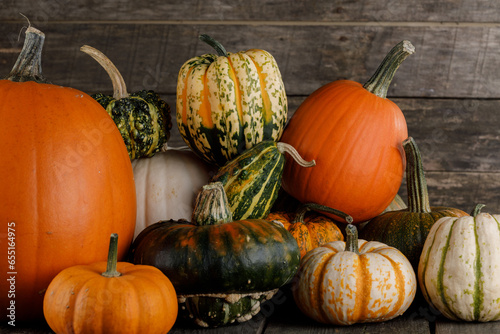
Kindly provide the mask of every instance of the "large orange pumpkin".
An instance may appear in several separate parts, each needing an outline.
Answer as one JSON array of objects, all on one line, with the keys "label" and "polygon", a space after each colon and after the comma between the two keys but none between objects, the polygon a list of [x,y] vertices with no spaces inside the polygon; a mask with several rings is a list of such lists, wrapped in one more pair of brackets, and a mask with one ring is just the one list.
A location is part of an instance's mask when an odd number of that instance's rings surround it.
[{"label": "large orange pumpkin", "polygon": [[405,169],[405,163],[402,141],[408,137],[405,117],[397,105],[386,98],[387,89],[399,65],[415,48],[407,41],[403,41],[393,48],[374,75],[364,86],[354,81],[340,80],[325,85],[314,92],[301,104],[290,120],[282,137],[282,141],[291,145],[299,151],[305,160],[316,160],[315,168],[300,168],[292,163],[285,164],[282,185],[285,191],[301,202],[312,202],[331,207],[350,214],[356,224],[372,218],[381,213],[391,202],[400,187]]},{"label": "large orange pumpkin", "polygon": [[26,40],[20,56],[7,80],[0,80],[0,118],[2,122],[0,133],[0,182],[0,221],[3,226],[0,235],[0,254],[12,256],[11,261],[0,261],[0,300],[3,311],[14,303],[16,321],[42,317],[43,293],[57,273],[67,267],[77,264],[86,264],[106,259],[108,236],[113,232],[119,233],[123,241],[119,248],[118,255],[121,259],[130,245],[134,233],[136,212],[135,188],[131,163],[125,146],[117,127],[102,107],[88,95],[78,90],[46,83],[41,72],[40,59],[44,34],[30,26],[26,32]]}]

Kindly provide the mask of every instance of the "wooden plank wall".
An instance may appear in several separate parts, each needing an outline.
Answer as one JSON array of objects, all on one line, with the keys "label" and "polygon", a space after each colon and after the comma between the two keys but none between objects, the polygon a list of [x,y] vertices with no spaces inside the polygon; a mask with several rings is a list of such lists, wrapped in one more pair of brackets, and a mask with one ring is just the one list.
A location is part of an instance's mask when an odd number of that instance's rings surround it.
[{"label": "wooden plank wall", "polygon": [[[109,56],[121,71],[131,91],[146,88],[159,92],[175,110],[175,91],[177,74],[182,63],[193,56],[211,52],[210,48],[197,40],[199,34],[206,33],[221,41],[230,52],[260,47],[271,52],[279,63],[289,98],[290,116],[308,94],[326,83],[339,79],[349,79],[362,82],[368,79],[389,49],[402,39],[408,39],[415,45],[416,53],[407,59],[397,73],[388,94],[402,109],[407,119],[410,134],[417,141],[423,157],[432,205],[454,206],[469,212],[478,201],[486,204],[485,212],[500,213],[500,116],[500,2],[485,0],[400,1],[336,0],[225,0],[185,1],[76,0],[1,0],[0,5],[0,73],[8,74],[22,45],[23,37],[20,33],[27,24],[20,12],[28,17],[32,24],[46,33],[43,68],[46,75],[52,82],[77,88],[90,93],[111,91],[111,85],[105,72],[88,56],[79,51],[80,46],[86,44],[96,47]],[[174,129],[172,144],[183,144]],[[403,181],[400,193],[405,197],[406,189]]]}]

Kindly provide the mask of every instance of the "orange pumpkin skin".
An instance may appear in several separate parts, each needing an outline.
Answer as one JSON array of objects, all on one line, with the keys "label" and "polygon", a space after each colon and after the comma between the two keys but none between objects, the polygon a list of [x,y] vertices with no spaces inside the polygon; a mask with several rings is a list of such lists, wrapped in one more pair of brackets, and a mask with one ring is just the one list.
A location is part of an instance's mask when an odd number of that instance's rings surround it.
[{"label": "orange pumpkin skin", "polygon": [[317,165],[313,168],[298,168],[292,163],[286,163],[282,181],[283,190],[302,202],[314,202],[351,214],[356,224],[372,218],[381,213],[391,202],[399,190],[405,169],[405,161],[402,141],[408,137],[406,120],[398,106],[391,101],[369,92],[359,83],[346,80],[339,80],[326,85],[311,94],[299,107],[292,117],[284,132],[281,140],[295,147],[306,161],[315,160]]},{"label": "orange pumpkin skin", "polygon": [[[119,258],[123,257],[131,242],[134,232],[136,211],[135,188],[132,168],[124,143],[114,123],[103,108],[88,95],[75,89],[32,82],[17,83],[6,80],[0,80],[0,117],[2,124],[0,135],[0,183],[2,187],[0,194],[0,220],[4,226],[0,242],[0,252],[7,255],[8,247],[15,243],[15,267],[10,269],[7,261],[1,261],[0,270],[4,276],[9,272],[16,272],[15,289],[16,321],[42,317],[43,293],[58,272],[72,265],[89,263],[104,260],[107,252],[107,235],[113,232],[119,233],[123,241],[119,248]],[[1,307],[6,307],[12,299],[8,298],[9,284],[3,277],[0,281],[0,295]],[[13,224],[14,240],[7,240],[7,223]]]},{"label": "orange pumpkin skin", "polygon": [[76,266],[68,268],[59,273],[49,286],[44,301],[44,314],[47,322],[53,331],[59,334],[74,333],[112,334],[116,333],[165,334],[173,327],[178,313],[178,306],[176,292],[170,280],[157,268],[144,265],[135,265],[125,262],[117,262],[117,269],[122,275],[118,277],[105,277],[101,275],[106,269],[106,262],[100,262],[85,266]]},{"label": "orange pumpkin skin", "polygon": [[301,258],[309,251],[326,243],[336,241],[343,241],[344,239],[343,235],[336,223],[329,218],[321,214],[315,212],[311,213],[301,221],[294,222],[294,214],[283,212],[271,212],[265,219],[269,221],[277,221],[283,224],[284,226],[296,240],[299,246]]}]

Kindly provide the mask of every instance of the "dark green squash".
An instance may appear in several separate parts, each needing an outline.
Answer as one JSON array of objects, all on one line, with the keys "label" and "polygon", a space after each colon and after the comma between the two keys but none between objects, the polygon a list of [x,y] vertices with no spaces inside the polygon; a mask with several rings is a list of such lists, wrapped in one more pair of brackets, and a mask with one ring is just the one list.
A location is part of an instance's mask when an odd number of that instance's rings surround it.
[{"label": "dark green squash", "polygon": [[279,191],[281,187],[281,182],[285,161],[285,152],[289,153],[293,158],[295,162],[305,167],[310,167],[315,165],[315,161],[307,162],[303,160],[293,147],[287,144],[268,140],[259,143],[247,150],[218,169],[217,173],[211,179],[212,182],[221,182],[224,186],[225,191],[228,198],[234,220],[247,219],[263,219],[268,215],[272,207],[278,196]]},{"label": "dark green squash", "polygon": [[134,263],[152,265],[160,269],[172,282],[178,294],[180,309],[188,312],[187,317],[204,326],[214,327],[237,321],[249,320],[256,311],[256,303],[273,296],[273,291],[290,281],[297,271],[300,260],[300,253],[297,243],[293,237],[282,225],[265,220],[253,219],[234,221],[227,201],[227,197],[220,181],[204,186],[196,200],[192,221],[162,221],[149,226],[138,235],[131,248],[131,259]]},{"label": "dark green squash", "polygon": [[441,206],[437,207],[430,207],[427,185],[424,173],[420,152],[413,138],[409,137],[403,144],[407,160],[406,173],[408,200],[408,208],[403,210],[391,211],[386,212],[370,220],[363,228],[360,232],[360,238],[370,241],[373,240],[381,242],[398,249],[408,258],[415,270],[418,268],[418,264],[425,240],[433,224],[439,219],[443,217],[457,217],[469,215],[467,213],[459,209]]},{"label": "dark green squash", "polygon": [[128,93],[123,78],[118,70],[110,60],[101,52],[89,46],[82,46],[81,50],[94,58],[108,73],[112,82],[114,91],[113,96],[106,95],[101,93],[91,95],[105,109],[115,122],[124,140],[131,160],[143,157],[150,157],[160,150],[170,137],[170,132],[172,125],[170,108],[168,104],[160,98],[158,94],[151,90],[143,90],[133,93]]}]

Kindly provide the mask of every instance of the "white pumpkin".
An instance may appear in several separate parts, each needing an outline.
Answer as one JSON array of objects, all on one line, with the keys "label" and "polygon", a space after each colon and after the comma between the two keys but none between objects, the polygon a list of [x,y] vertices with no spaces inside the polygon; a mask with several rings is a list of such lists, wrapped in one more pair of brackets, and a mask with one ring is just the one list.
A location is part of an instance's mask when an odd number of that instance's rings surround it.
[{"label": "white pumpkin", "polygon": [[482,213],[476,208],[475,216],[453,217],[440,218],[432,227],[426,239],[419,263],[418,274],[420,287],[427,302],[449,319],[458,320],[486,322],[500,320],[500,215],[491,215],[487,213]]},{"label": "white pumpkin", "polygon": [[144,229],[148,226],[161,220],[177,219],[185,219],[190,220],[194,206],[194,202],[196,195],[203,185],[207,184],[213,174],[213,168],[206,164],[189,149],[181,149],[169,148],[164,151],[156,153],[153,157],[133,160],[132,163],[136,187],[137,209],[137,215],[134,239]]}]

